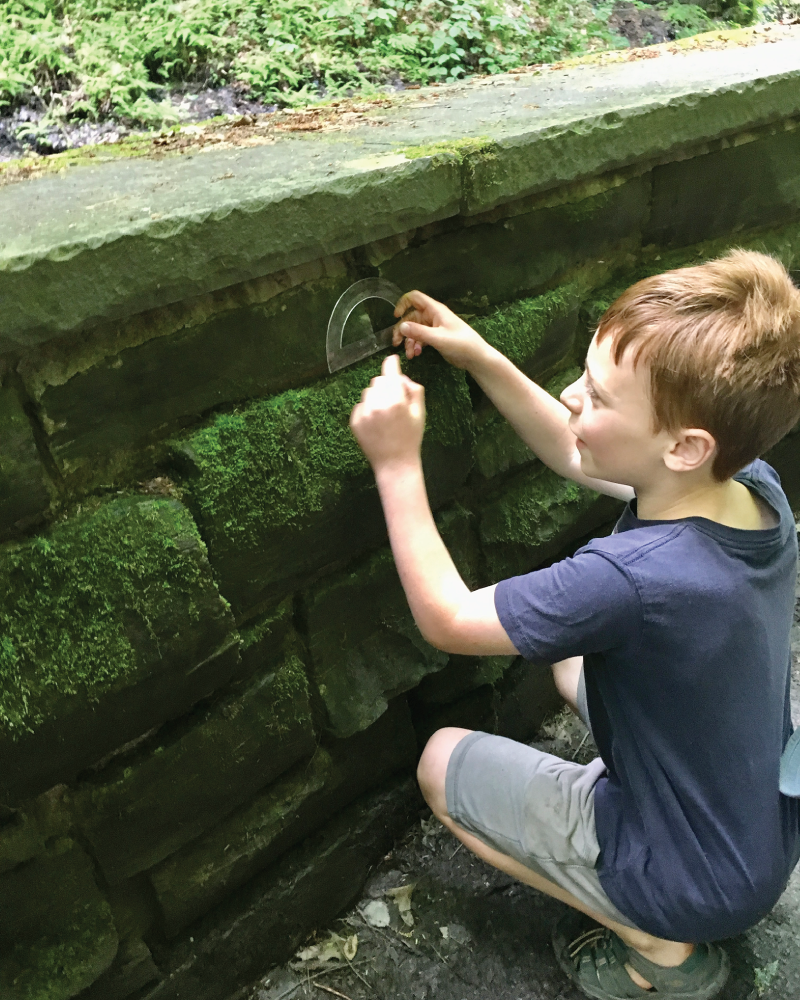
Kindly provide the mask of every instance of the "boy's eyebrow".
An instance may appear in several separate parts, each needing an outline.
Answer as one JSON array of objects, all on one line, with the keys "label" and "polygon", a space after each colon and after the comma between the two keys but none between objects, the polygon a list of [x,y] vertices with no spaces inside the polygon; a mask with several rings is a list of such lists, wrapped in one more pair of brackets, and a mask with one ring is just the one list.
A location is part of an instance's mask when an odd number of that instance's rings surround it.
[{"label": "boy's eyebrow", "polygon": [[601,396],[601,397],[605,395],[604,391],[602,389],[597,383],[592,376],[587,362],[584,362],[584,368],[585,374],[589,383],[596,393]]}]

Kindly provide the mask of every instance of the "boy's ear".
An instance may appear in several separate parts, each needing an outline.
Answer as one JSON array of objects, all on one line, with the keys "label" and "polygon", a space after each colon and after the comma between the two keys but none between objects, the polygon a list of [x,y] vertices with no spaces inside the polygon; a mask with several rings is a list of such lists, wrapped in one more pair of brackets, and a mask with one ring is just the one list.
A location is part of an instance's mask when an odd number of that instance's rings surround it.
[{"label": "boy's ear", "polygon": [[714,459],[717,449],[717,445],[713,436],[706,430],[699,428],[689,428],[680,430],[675,436],[671,447],[664,456],[664,462],[671,471],[680,472],[695,471]]}]

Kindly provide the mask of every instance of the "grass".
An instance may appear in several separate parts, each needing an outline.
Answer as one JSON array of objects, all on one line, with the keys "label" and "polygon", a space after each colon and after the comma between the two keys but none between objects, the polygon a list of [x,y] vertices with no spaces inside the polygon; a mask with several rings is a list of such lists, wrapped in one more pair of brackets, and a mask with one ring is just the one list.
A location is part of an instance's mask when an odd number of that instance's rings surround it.
[{"label": "grass", "polygon": [[613,2],[592,4],[586,0],[371,0],[6,0],[0,6],[0,112],[25,103],[46,114],[47,123],[110,118],[135,126],[160,127],[176,120],[174,105],[165,98],[168,88],[188,84],[214,87],[230,85],[262,103],[294,106],[354,92],[374,93],[399,80],[413,84],[455,80],[471,74],[494,74],[519,65],[548,61],[625,44],[606,27]]}]

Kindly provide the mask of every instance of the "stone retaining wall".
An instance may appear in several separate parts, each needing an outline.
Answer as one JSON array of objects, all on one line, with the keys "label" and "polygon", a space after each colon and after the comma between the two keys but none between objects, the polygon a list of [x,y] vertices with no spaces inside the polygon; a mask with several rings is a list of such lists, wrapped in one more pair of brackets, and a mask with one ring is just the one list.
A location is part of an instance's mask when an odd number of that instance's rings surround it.
[{"label": "stone retaining wall", "polygon": [[[0,488],[0,995],[11,1000],[223,1000],[342,909],[420,807],[412,776],[420,745],[441,724],[462,724],[529,740],[557,701],[548,669],[509,657],[450,657],[428,646],[412,623],[392,561],[374,482],[347,428],[348,413],[381,362],[378,356],[328,377],[324,345],[327,318],[340,292],[358,278],[379,275],[445,299],[554,395],[575,376],[596,319],[621,290],[640,277],[745,246],[776,254],[793,267],[800,248],[800,39],[779,44],[514,76],[414,95],[346,132],[275,136],[245,148],[220,140],[219,148],[82,166],[1,188],[0,270],[2,358]],[[440,529],[465,579],[474,587],[537,567],[612,524],[619,505],[555,476],[535,459],[468,378],[429,351],[405,369],[425,385],[430,417],[424,446],[426,478]],[[769,455],[800,506],[800,435],[790,435]]]}]

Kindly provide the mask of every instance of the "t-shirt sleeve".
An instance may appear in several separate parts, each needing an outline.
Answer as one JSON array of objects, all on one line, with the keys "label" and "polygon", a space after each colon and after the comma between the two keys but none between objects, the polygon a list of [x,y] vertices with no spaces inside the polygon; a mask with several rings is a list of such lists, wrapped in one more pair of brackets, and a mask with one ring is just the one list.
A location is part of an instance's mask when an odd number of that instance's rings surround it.
[{"label": "t-shirt sleeve", "polygon": [[638,642],[642,626],[642,606],[636,586],[624,568],[606,554],[584,549],[574,556],[532,573],[500,581],[495,590],[495,605],[500,621],[514,645],[526,659],[553,662],[572,656],[601,652]]}]

